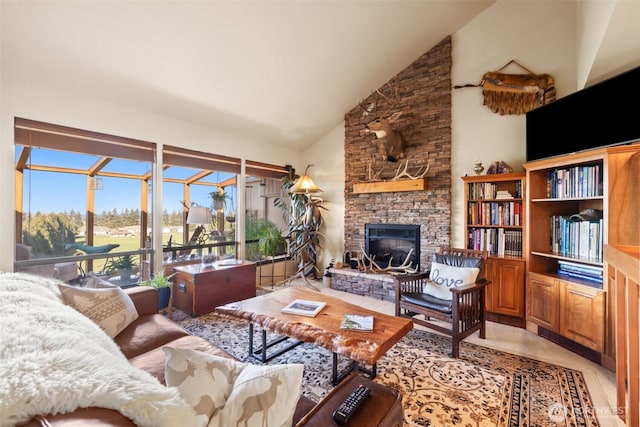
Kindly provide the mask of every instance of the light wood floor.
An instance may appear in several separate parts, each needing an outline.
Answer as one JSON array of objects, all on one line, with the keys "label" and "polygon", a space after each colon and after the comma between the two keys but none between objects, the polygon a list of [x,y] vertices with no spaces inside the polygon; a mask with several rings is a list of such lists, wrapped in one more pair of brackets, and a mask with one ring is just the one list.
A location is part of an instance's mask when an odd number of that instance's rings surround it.
[{"label": "light wood floor", "polygon": [[[616,394],[615,373],[557,345],[525,329],[508,326],[492,322],[487,322],[486,339],[479,339],[476,333],[464,340],[480,345],[581,371],[587,383],[594,407],[600,423],[604,427],[623,427],[624,423],[616,416]],[[355,304],[365,306],[369,309],[394,315],[394,303],[357,295],[324,287],[321,280],[309,281],[322,292],[341,298]],[[297,286],[304,285],[303,280],[295,280],[284,286]],[[276,290],[284,285],[280,285],[272,289]]]}]

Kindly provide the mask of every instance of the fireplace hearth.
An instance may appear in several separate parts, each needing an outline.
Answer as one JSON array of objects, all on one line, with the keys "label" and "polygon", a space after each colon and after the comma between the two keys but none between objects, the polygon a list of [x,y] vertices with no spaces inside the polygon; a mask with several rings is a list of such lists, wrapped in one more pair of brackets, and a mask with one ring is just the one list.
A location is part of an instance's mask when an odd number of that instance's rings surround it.
[{"label": "fireplace hearth", "polygon": [[365,224],[365,250],[367,255],[371,257],[375,256],[375,262],[379,267],[384,268],[388,267],[391,261],[391,267],[396,267],[401,265],[410,253],[411,267],[420,270],[420,225],[392,224]]}]

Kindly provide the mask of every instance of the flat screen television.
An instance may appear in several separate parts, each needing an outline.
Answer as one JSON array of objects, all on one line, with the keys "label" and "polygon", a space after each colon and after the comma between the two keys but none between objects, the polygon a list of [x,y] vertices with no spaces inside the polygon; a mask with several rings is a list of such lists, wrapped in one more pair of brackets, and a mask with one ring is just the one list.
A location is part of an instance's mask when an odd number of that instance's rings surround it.
[{"label": "flat screen television", "polygon": [[640,66],[564,97],[526,113],[526,160],[530,161],[587,150],[600,147],[630,143],[640,139]]}]

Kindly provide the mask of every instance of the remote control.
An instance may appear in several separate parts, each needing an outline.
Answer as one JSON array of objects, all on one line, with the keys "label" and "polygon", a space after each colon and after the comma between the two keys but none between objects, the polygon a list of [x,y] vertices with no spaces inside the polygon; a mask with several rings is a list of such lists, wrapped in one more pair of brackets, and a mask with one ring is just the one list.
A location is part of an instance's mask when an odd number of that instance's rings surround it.
[{"label": "remote control", "polygon": [[365,385],[360,384],[349,394],[338,408],[334,411],[333,416],[334,421],[339,425],[344,425],[358,408],[362,402],[370,393],[370,388],[363,386]]}]

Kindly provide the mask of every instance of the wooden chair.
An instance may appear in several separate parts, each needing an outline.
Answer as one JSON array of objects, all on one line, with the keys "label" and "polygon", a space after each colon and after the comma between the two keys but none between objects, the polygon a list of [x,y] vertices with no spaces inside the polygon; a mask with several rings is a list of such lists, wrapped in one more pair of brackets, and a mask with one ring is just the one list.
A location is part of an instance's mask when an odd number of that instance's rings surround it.
[{"label": "wooden chair", "polygon": [[479,267],[479,272],[474,284],[448,288],[451,293],[451,300],[438,298],[426,292],[430,281],[430,272],[394,276],[395,294],[395,315],[410,318],[416,323],[452,337],[452,357],[459,358],[459,345],[460,341],[478,330],[480,338],[485,338],[485,286],[491,282],[485,279],[484,272],[487,257],[487,253],[483,251],[441,247],[438,254],[434,256],[434,261],[447,265],[457,267]]}]

